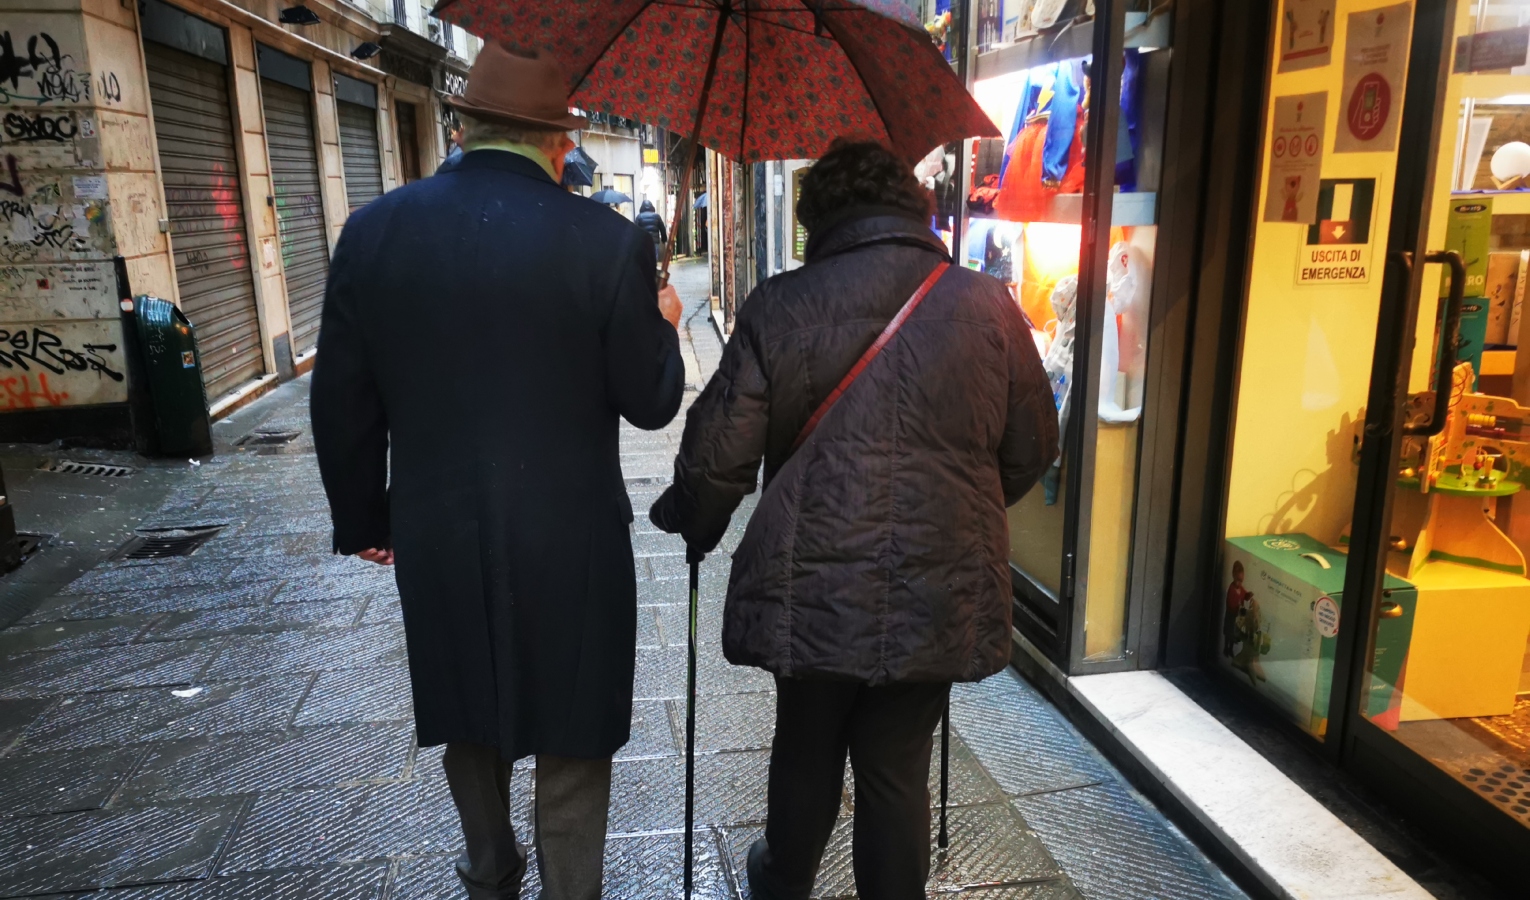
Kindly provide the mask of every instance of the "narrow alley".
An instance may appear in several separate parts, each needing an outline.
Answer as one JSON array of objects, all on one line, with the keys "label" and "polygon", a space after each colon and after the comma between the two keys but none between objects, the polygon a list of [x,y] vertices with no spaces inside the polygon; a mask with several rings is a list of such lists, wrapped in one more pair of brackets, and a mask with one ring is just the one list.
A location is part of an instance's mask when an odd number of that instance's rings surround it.
[{"label": "narrow alley", "polygon": [[[391,571],[329,553],[328,515],[314,460],[304,377],[217,423],[217,455],[201,461],[149,461],[132,455],[31,445],[0,446],[22,530],[44,536],[32,559],[0,586],[0,778],[0,895],[165,900],[254,897],[413,900],[464,896],[452,866],[461,836],[436,749],[415,746],[400,611]],[[994,900],[1191,900],[1244,895],[1146,801],[1027,683],[1010,671],[955,691],[952,709],[950,850],[935,859],[929,892]],[[686,667],[686,568],[680,540],[657,532],[640,511],[634,530],[641,607],[632,740],[616,758],[604,895],[619,900],[680,897]],[[698,714],[698,897],[747,899],[742,856],[762,827],[774,699],[769,675],[725,663],[718,642],[729,557],[720,551],[703,564]],[[706,263],[679,265],[689,401],[717,364],[722,347],[709,315]],[[623,466],[634,508],[646,511],[668,478],[684,417],[658,433],[623,429]],[[844,814],[823,864],[815,897],[852,898],[848,784]],[[111,559],[135,534],[202,542],[186,557]],[[517,831],[527,829],[533,800],[524,760],[512,785]],[[732,549],[743,534],[745,508],[721,549]],[[533,864],[524,895],[537,891]]]}]

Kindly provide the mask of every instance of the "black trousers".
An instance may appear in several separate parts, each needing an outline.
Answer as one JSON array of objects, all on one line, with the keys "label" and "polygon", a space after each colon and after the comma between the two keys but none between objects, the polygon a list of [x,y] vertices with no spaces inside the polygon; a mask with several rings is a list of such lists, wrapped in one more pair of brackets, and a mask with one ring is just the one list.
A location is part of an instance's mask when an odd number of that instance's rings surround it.
[{"label": "black trousers", "polygon": [[[540,900],[598,900],[601,894],[612,768],[611,758],[590,760],[539,755],[536,760],[535,779],[534,839],[541,885]],[[497,748],[477,744],[448,743],[443,760],[448,784],[464,830],[465,851],[456,866],[470,900],[518,900],[527,866],[527,855],[510,822],[509,795],[512,766],[500,758]]]},{"label": "black trousers", "polygon": [[847,752],[854,772],[853,866],[858,895],[863,900],[923,900],[930,863],[931,802],[928,781],[934,733],[948,700],[950,684],[898,684],[872,688],[862,684],[778,678],[777,723],[770,764],[766,836],[752,851],[748,873],[755,900],[807,900],[841,806]]}]

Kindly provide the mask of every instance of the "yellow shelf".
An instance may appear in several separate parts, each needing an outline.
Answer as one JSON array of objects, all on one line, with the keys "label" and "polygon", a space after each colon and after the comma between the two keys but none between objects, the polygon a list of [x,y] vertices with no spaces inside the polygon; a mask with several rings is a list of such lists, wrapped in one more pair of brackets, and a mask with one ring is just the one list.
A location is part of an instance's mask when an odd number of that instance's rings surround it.
[{"label": "yellow shelf", "polygon": [[1485,350],[1482,355],[1481,375],[1488,376],[1508,376],[1514,374],[1516,355],[1516,350]]}]

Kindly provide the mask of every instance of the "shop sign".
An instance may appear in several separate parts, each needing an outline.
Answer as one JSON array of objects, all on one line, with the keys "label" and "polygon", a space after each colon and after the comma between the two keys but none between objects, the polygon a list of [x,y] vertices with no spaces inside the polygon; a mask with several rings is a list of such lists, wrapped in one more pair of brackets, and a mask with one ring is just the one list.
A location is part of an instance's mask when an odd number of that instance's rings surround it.
[{"label": "shop sign", "polygon": [[1308,228],[1305,241],[1299,250],[1295,276],[1296,286],[1319,286],[1368,283],[1372,276],[1372,224],[1375,200],[1375,179],[1322,179],[1318,194],[1317,222]]},{"label": "shop sign", "polygon": [[1278,72],[1283,73],[1325,66],[1331,64],[1336,0],[1283,0]]},{"label": "shop sign", "polygon": [[659,152],[657,148],[643,148],[642,153],[643,164],[655,164],[659,163]]},{"label": "shop sign", "polygon": [[1413,5],[1409,2],[1349,14],[1344,75],[1335,152],[1389,152],[1394,150],[1403,101],[1403,85],[1408,55]]},{"label": "shop sign", "polygon": [[1526,65],[1530,52],[1530,26],[1485,32],[1457,37],[1453,72],[1466,73],[1511,69]]},{"label": "shop sign", "polygon": [[1323,136],[1327,94],[1323,92],[1275,97],[1268,177],[1263,222],[1312,223],[1316,221],[1319,183],[1323,153]]}]

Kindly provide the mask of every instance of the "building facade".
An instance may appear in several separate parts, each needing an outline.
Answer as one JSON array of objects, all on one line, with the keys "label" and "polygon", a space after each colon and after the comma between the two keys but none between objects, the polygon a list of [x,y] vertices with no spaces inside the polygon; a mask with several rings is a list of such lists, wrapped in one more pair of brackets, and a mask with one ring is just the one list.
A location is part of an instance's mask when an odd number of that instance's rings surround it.
[{"label": "building facade", "polygon": [[219,416],[311,365],[330,253],[350,211],[394,186],[430,174],[445,153],[448,123],[440,98],[460,88],[478,42],[407,2],[361,4],[316,0],[294,6],[257,0],[181,0],[17,2],[0,11],[0,157],[6,172],[0,202],[0,385],[0,440],[131,441],[120,299],[146,293],[176,302],[195,327],[208,406]]}]

